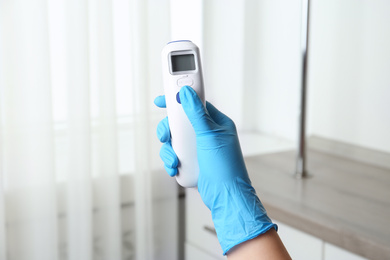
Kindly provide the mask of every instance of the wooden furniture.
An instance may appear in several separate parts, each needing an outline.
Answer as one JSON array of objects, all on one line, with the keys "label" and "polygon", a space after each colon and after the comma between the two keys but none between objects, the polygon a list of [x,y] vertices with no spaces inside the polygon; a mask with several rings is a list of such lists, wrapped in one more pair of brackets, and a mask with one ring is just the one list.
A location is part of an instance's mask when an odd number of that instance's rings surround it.
[{"label": "wooden furniture", "polygon": [[308,152],[308,166],[309,172],[313,172],[312,176],[306,179],[298,180],[291,178],[291,171],[294,167],[295,153],[291,151],[250,157],[245,158],[252,182],[258,193],[270,216],[293,227],[352,252],[370,259],[385,259],[390,257],[390,171],[385,169],[313,150]]}]

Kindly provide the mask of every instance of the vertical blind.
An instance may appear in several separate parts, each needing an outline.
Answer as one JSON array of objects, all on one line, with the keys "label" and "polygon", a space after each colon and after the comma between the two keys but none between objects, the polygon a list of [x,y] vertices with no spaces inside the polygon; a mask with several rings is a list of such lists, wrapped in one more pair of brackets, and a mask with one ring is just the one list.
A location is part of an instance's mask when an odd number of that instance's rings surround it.
[{"label": "vertical blind", "polygon": [[159,145],[155,133],[155,126],[165,113],[153,106],[153,98],[162,92],[160,62],[160,52],[165,43],[170,40],[169,1],[107,0],[58,0],[11,1],[5,0],[0,2],[0,198],[0,259],[27,259],[31,260],[76,259],[177,259],[177,185],[173,179],[165,178],[158,156]]}]

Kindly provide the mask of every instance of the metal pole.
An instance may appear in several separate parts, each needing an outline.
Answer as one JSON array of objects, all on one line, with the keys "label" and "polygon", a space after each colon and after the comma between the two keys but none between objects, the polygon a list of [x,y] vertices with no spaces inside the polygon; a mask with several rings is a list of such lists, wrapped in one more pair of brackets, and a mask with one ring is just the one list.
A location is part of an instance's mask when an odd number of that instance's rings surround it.
[{"label": "metal pole", "polygon": [[306,105],[307,83],[307,69],[309,32],[310,0],[302,0],[302,13],[301,36],[302,67],[301,91],[300,108],[299,125],[298,148],[296,166],[296,170],[294,176],[297,178],[304,178],[308,176],[306,168]]}]

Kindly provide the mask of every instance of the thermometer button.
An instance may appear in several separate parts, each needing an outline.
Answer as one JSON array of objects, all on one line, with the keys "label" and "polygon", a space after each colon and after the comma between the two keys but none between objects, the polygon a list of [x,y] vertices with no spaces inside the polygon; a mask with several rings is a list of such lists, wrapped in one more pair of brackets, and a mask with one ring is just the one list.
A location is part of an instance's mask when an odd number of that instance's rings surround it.
[{"label": "thermometer button", "polygon": [[190,77],[186,76],[188,77],[185,77],[178,79],[177,84],[179,87],[187,86],[191,86],[193,85],[193,81]]}]

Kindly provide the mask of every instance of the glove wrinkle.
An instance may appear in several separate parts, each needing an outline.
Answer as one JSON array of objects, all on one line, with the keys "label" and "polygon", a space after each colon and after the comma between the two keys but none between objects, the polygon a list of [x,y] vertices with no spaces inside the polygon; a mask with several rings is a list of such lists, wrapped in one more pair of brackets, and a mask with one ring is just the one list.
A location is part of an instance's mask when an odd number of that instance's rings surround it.
[{"label": "glove wrinkle", "polygon": [[178,166],[178,159],[176,155],[173,150],[170,142],[167,142],[166,144],[165,142],[160,150],[160,156],[166,166],[170,168],[174,168]]},{"label": "glove wrinkle", "polygon": [[157,136],[160,141],[164,143],[169,141],[170,139],[170,130],[169,126],[168,117],[165,117],[164,119],[159,122],[157,129]]},{"label": "glove wrinkle", "polygon": [[224,203],[213,202],[211,210],[213,220],[218,238],[225,255],[231,248],[238,244],[255,237],[267,231],[271,228],[277,229],[277,226],[269,219],[263,206],[257,196],[252,186],[243,179],[237,176],[232,183],[222,185],[223,188],[219,194],[214,199],[219,202],[223,201]]}]

